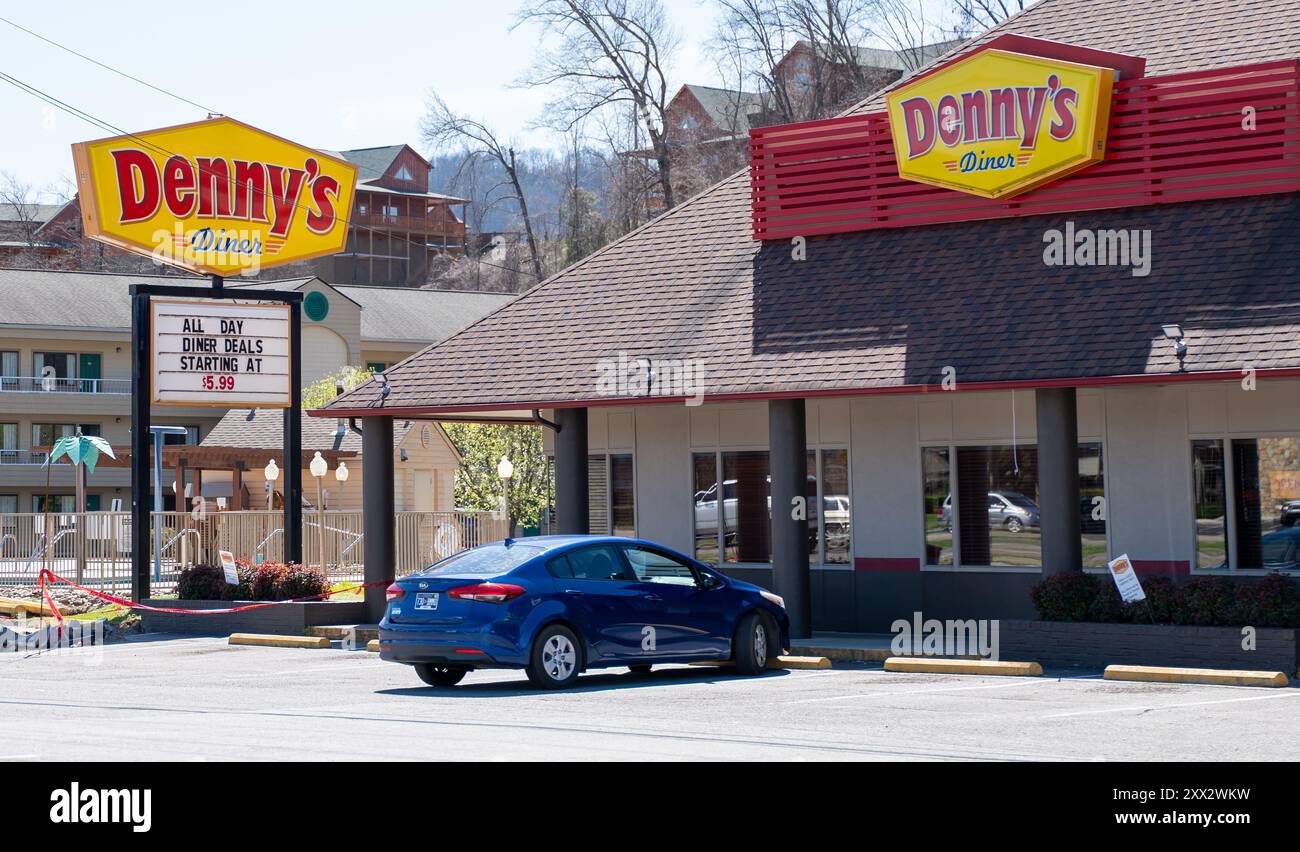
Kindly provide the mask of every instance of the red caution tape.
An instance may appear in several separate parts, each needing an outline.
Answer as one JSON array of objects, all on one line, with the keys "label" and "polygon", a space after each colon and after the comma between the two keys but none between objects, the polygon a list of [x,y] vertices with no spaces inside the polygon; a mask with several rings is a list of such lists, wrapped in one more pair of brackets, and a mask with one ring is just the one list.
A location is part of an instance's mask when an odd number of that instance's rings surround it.
[{"label": "red caution tape", "polygon": [[201,610],[152,606],[135,603],[125,599],[79,585],[46,569],[41,569],[39,580],[42,593],[60,622],[64,621],[46,587],[47,578],[52,581],[60,582],[101,599],[130,609],[172,614],[193,615],[210,615],[238,613],[286,604],[315,601],[365,588],[386,587],[391,584],[392,580],[366,583],[313,596],[297,598],[281,601],[264,602],[229,608]]}]

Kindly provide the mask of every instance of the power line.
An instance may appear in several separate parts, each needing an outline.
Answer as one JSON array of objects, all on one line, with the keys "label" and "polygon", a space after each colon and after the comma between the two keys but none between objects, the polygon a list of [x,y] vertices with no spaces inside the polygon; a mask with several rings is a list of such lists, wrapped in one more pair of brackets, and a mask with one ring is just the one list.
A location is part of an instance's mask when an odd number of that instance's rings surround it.
[{"label": "power line", "polygon": [[[168,157],[180,155],[98,118],[0,70],[0,79],[41,100],[69,114],[108,132],[131,138],[143,146]],[[353,222],[350,217],[336,213],[336,217],[348,227],[366,231],[371,234],[381,234],[406,244],[426,250],[431,246],[393,233]],[[479,257],[476,262],[497,269],[537,277],[526,269],[515,269],[485,261]],[[201,177],[219,179],[223,176],[195,164]],[[309,207],[295,202],[293,208],[313,213]],[[260,190],[261,200],[265,201],[265,190]],[[233,182],[228,174],[224,179]]]},{"label": "power line", "polygon": [[7,18],[0,16],[0,21],[51,45],[111,72],[142,85],[148,88],[211,114],[218,112],[175,93],[155,85],[97,60],[29,29]]}]

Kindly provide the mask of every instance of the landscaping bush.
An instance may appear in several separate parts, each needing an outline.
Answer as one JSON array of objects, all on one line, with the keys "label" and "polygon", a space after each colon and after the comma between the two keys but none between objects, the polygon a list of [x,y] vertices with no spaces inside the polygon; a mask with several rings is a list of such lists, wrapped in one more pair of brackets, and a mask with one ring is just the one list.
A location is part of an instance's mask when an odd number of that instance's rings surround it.
[{"label": "landscaping bush", "polygon": [[1041,618],[1045,620],[1062,621],[1087,621],[1094,610],[1094,603],[1099,593],[1099,584],[1097,576],[1080,571],[1054,574],[1031,587],[1031,599]]},{"label": "landscaping bush", "polygon": [[224,571],[220,566],[204,565],[191,565],[180,572],[177,583],[177,596],[183,600],[217,600],[276,601],[319,596],[329,591],[329,582],[325,574],[316,569],[281,563],[264,563],[256,566],[245,560],[239,560],[236,568],[240,581],[236,587],[226,583]]},{"label": "landscaping bush", "polygon": [[1078,621],[1122,623],[1151,623],[1207,626],[1239,626],[1300,628],[1300,582],[1280,574],[1271,574],[1256,583],[1239,583],[1220,576],[1192,578],[1178,584],[1168,577],[1150,577],[1142,580],[1146,601],[1124,604],[1110,578],[1079,572],[1067,572],[1049,577],[1031,587],[1031,599],[1040,619],[1051,621]]},{"label": "landscaping bush", "polygon": [[1171,614],[1173,624],[1182,624],[1206,626],[1232,624],[1235,620],[1236,596],[1234,583],[1225,577],[1193,577],[1177,587]]},{"label": "landscaping bush", "polygon": [[1291,628],[1300,628],[1300,584],[1279,574],[1270,574],[1259,582],[1239,589],[1237,593],[1235,621],[1244,625]]}]

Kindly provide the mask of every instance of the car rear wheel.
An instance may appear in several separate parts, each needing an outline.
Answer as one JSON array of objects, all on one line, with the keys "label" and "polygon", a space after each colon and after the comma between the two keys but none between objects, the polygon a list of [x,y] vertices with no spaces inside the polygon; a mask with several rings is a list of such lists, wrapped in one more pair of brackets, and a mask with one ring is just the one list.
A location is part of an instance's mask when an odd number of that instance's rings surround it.
[{"label": "car rear wheel", "polygon": [[737,673],[748,676],[755,675],[766,670],[772,646],[773,633],[767,620],[757,613],[749,613],[741,621],[737,631],[734,653]]},{"label": "car rear wheel", "polygon": [[535,686],[546,689],[562,689],[571,686],[578,677],[580,662],[577,637],[567,628],[560,625],[552,625],[543,629],[534,640],[530,654],[530,661],[526,669],[529,679]]},{"label": "car rear wheel", "polygon": [[1012,517],[1006,521],[1006,529],[1013,533],[1018,533],[1022,531],[1023,527],[1023,523],[1018,518]]},{"label": "car rear wheel", "polygon": [[422,681],[430,686],[439,687],[452,687],[459,683],[467,673],[468,669],[464,667],[454,667],[438,666],[431,664],[418,664],[413,666]]}]

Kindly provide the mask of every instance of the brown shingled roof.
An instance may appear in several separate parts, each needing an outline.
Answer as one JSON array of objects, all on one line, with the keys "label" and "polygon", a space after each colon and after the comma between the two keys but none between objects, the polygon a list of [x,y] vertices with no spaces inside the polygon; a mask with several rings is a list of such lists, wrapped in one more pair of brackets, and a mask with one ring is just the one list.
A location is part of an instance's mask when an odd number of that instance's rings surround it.
[{"label": "brown shingled roof", "polygon": [[[706,394],[716,397],[892,389],[939,383],[943,366],[954,366],[961,382],[1035,381],[1166,373],[1177,368],[1159,325],[1182,321],[1189,337],[1188,371],[1300,368],[1294,346],[1300,318],[1289,275],[1300,259],[1291,237],[1300,225],[1300,196],[1290,195],[868,232],[809,240],[807,262],[793,263],[788,244],[751,241],[748,175],[740,172],[387,373],[389,398],[372,382],[332,402],[331,408],[365,414],[388,410],[506,409],[594,402],[601,361],[619,357],[701,358]],[[1262,0],[1045,0],[979,39],[1010,32],[1147,57],[1148,75],[1300,56],[1300,4],[1276,4]],[[1063,227],[1068,218],[1079,228],[1150,228],[1155,256],[1149,278],[1132,277],[1126,268],[1046,267],[1042,258],[1044,229]]]}]

